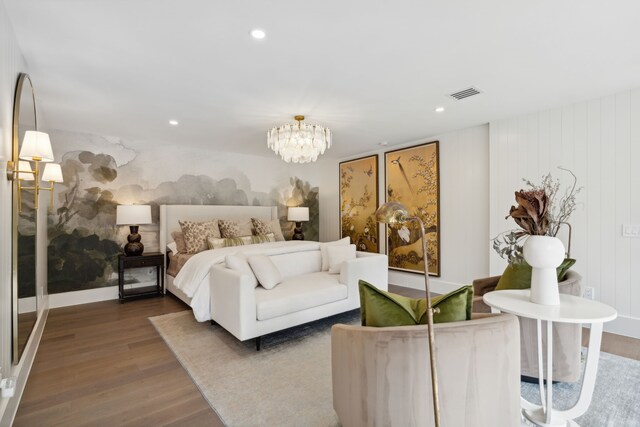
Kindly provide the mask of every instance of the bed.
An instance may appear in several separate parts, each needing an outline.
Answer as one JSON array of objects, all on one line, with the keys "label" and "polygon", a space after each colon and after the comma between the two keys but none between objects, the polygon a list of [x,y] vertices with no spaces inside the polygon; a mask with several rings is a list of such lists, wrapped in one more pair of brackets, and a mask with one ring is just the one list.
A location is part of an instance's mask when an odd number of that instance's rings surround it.
[{"label": "bed", "polygon": [[205,221],[216,218],[219,219],[234,219],[257,218],[267,220],[278,219],[278,208],[274,206],[234,206],[212,205],[160,205],[160,251],[164,254],[165,270],[165,289],[183,301],[191,307],[193,299],[186,295],[182,290],[177,288],[174,283],[175,277],[167,273],[167,263],[168,257],[167,245],[173,242],[171,234],[172,231],[180,230],[179,220]]}]

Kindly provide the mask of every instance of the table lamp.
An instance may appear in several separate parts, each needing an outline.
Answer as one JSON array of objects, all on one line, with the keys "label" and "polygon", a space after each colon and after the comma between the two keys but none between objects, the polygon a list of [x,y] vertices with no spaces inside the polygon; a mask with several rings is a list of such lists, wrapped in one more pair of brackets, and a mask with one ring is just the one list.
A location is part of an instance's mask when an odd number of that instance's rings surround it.
[{"label": "table lamp", "polygon": [[292,238],[292,240],[304,240],[304,235],[302,231],[302,222],[309,220],[309,207],[288,207],[288,221],[294,221],[296,224]]},{"label": "table lamp", "polygon": [[124,253],[128,256],[138,256],[143,254],[144,246],[141,242],[141,235],[138,233],[139,225],[152,223],[151,214],[151,205],[118,205],[116,223],[118,225],[129,225],[130,229],[130,233],[127,238],[128,243],[124,245]]}]

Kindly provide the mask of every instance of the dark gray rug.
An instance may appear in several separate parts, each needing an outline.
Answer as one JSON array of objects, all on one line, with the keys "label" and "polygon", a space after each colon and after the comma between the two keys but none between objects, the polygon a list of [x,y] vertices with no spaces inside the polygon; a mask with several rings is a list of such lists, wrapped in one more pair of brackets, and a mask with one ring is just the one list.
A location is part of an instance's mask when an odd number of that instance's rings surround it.
[{"label": "dark gray rug", "polygon": [[[603,352],[601,352],[599,362],[595,388],[591,405],[586,413],[575,420],[581,427],[640,427],[640,361],[630,359]],[[568,409],[574,405],[579,395],[581,382],[575,383],[557,383],[553,385],[553,394],[554,408],[562,410]],[[522,396],[533,403],[540,404],[539,388],[537,384],[522,383],[521,388]],[[586,355],[586,349],[583,349],[583,362]]]}]

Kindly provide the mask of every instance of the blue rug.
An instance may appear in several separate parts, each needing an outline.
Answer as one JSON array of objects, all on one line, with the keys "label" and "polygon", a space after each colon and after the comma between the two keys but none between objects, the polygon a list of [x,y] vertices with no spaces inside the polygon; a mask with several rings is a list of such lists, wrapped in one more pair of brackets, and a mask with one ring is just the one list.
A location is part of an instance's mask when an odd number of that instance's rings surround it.
[{"label": "blue rug", "polygon": [[[586,413],[575,420],[581,427],[640,427],[640,361],[630,359],[602,352],[600,356],[595,388],[590,407]],[[562,410],[572,407],[575,403],[579,394],[581,381],[576,383],[557,383],[553,385],[553,396],[554,408]],[[534,404],[540,404],[539,388],[537,384],[525,383],[521,385],[521,395]],[[587,350],[583,348],[583,363]]]}]

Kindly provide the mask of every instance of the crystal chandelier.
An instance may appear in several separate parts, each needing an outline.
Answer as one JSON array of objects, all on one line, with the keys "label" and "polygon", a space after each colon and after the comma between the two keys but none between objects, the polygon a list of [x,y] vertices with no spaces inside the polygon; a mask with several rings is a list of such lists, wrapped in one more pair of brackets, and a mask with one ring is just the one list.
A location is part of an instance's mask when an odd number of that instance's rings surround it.
[{"label": "crystal chandelier", "polygon": [[307,163],[316,161],[319,155],[323,154],[331,145],[332,135],[330,129],[317,125],[302,123],[304,116],[298,115],[293,118],[298,122],[295,124],[286,124],[279,127],[275,127],[267,132],[267,139],[268,147],[273,150],[276,154],[280,155],[285,162],[302,163]]}]

